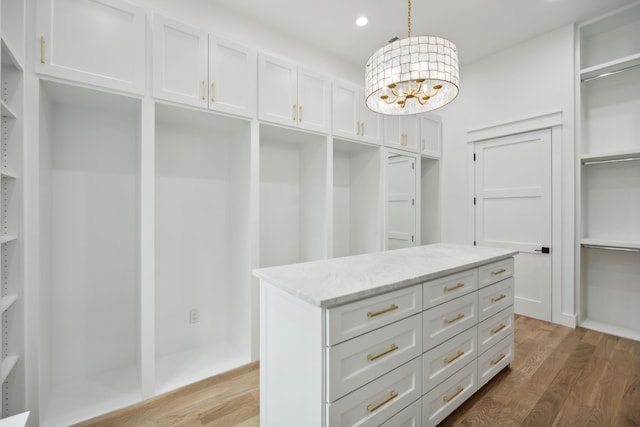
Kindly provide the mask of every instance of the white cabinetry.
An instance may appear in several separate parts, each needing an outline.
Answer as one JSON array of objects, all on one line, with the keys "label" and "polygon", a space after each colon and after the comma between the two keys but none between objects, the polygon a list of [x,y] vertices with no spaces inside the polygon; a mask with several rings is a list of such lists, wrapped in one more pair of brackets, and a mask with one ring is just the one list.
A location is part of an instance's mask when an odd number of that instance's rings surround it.
[{"label": "white cabinetry", "polygon": [[37,0],[37,37],[40,49],[36,64],[36,71],[41,74],[137,94],[144,94],[145,66],[145,11],[120,0]]},{"label": "white cabinetry", "polygon": [[580,82],[580,162],[579,174],[580,192],[580,273],[580,322],[581,326],[640,340],[640,312],[636,309],[640,303],[640,289],[636,286],[640,278],[640,181],[640,131],[637,125],[640,121],[640,9],[640,3],[636,3],[617,12],[579,26],[579,72],[577,78]]},{"label": "white cabinetry", "polygon": [[41,207],[39,235],[39,309],[40,315],[38,351],[39,363],[39,426],[68,425],[141,401],[140,368],[140,312],[142,304],[139,289],[140,256],[139,183],[140,125],[141,101],[133,98],[41,80],[39,114],[39,203]]},{"label": "white cabinetry", "polygon": [[0,360],[0,418],[20,413],[25,410],[25,389],[26,385],[24,352],[25,310],[24,298],[25,290],[23,272],[24,235],[22,226],[23,204],[23,162],[25,123],[24,47],[25,43],[25,2],[21,0],[2,0],[0,4],[1,84],[0,104],[1,109],[0,164],[0,268],[2,272],[0,282],[0,339],[1,343]]},{"label": "white cabinetry", "polygon": [[333,247],[332,256],[335,257],[375,252],[382,249],[382,187],[381,148],[374,146],[333,139]]},{"label": "white cabinetry", "polygon": [[418,152],[419,147],[420,132],[419,128],[420,120],[415,114],[408,116],[384,116],[384,145],[388,147],[396,148],[413,152]]},{"label": "white cabinetry", "polygon": [[332,112],[333,116],[333,134],[338,137],[361,141],[381,145],[382,143],[382,128],[383,121],[382,116],[370,110],[366,107],[363,89],[347,82],[333,81],[333,108]]},{"label": "white cabinetry", "polygon": [[[501,250],[502,256],[478,257],[475,263],[464,262],[453,269],[454,273],[432,270],[426,283],[403,272],[402,283],[419,283],[389,291],[390,284],[378,279],[376,269],[386,270],[391,264],[401,271],[431,271],[420,260],[438,265],[444,261],[438,256],[456,257],[455,252],[439,252],[448,245],[433,245],[397,251],[258,270],[254,273],[261,278],[261,425],[284,427],[301,425],[316,427],[355,425],[387,426],[398,425],[435,426],[491,378],[513,361],[513,252]],[[344,282],[352,293],[356,288],[364,298],[325,307],[316,298],[326,297],[335,300],[348,297],[331,295]],[[360,284],[378,282],[384,290]],[[295,405],[291,405],[290,390],[296,390]],[[482,280],[487,270],[490,278]],[[424,266],[415,270],[416,263]]]},{"label": "white cabinetry", "polygon": [[323,133],[330,133],[330,82],[328,78],[287,61],[261,53],[259,57],[258,71],[259,75],[259,119],[270,122]]},{"label": "white cabinetry", "polygon": [[327,258],[329,249],[328,219],[329,215],[327,200],[330,182],[327,171],[329,159],[327,137],[261,123],[259,149],[260,174],[259,181],[260,205],[259,219],[260,223],[260,266],[264,267]]},{"label": "white cabinetry", "polygon": [[160,394],[251,362],[251,279],[250,220],[251,134],[249,121],[180,107],[157,104],[155,130],[155,223],[155,393]]},{"label": "white cabinetry", "polygon": [[433,158],[440,158],[441,154],[442,128],[440,119],[435,116],[427,114],[419,115],[420,127],[420,148],[419,148],[421,155]]},{"label": "white cabinetry", "polygon": [[154,15],[154,41],[153,45],[154,57],[154,97],[170,101],[247,117],[255,117],[256,95],[256,52],[243,46],[210,35],[205,31],[196,29],[181,23],[159,15]]}]

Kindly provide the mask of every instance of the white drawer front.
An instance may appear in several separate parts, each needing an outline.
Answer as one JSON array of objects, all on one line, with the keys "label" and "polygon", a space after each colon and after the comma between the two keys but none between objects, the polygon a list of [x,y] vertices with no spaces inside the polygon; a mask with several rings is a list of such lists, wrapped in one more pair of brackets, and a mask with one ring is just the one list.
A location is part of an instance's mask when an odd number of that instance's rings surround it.
[{"label": "white drawer front", "polygon": [[467,330],[432,349],[423,355],[423,393],[427,392],[442,382],[456,371],[474,360],[477,356],[477,330],[475,326]]},{"label": "white drawer front", "polygon": [[505,367],[513,361],[514,347],[514,337],[512,333],[510,335],[504,338],[488,351],[480,356],[477,361],[478,369],[478,377],[479,387],[481,387]]},{"label": "white drawer front", "polygon": [[508,277],[512,277],[514,273],[514,263],[513,258],[508,258],[510,259],[500,261],[479,267],[479,288],[482,288],[496,282],[504,279]]},{"label": "white drawer front", "polygon": [[403,410],[381,425],[381,427],[422,427],[422,411],[421,398]]},{"label": "white drawer front", "polygon": [[479,349],[478,353],[482,354],[503,338],[513,332],[514,328],[514,315],[513,306],[511,306],[478,324],[478,341]]},{"label": "white drawer front", "polygon": [[499,312],[508,307],[513,305],[514,293],[514,281],[512,277],[481,289],[478,293],[479,305],[479,321],[482,321]]},{"label": "white drawer front", "polygon": [[327,347],[328,379],[328,396],[327,401],[332,402],[346,394],[374,379],[390,371],[400,365],[422,354],[421,316],[418,314],[384,327],[331,347]]},{"label": "white drawer front", "polygon": [[472,362],[457,372],[444,382],[426,394],[423,398],[422,406],[423,412],[423,426],[427,427],[434,426],[440,422],[448,415],[467,399],[477,390],[477,364]]},{"label": "white drawer front", "polygon": [[422,393],[421,386],[421,367],[420,358],[416,358],[337,401],[328,405],[328,413],[329,427],[356,426],[361,427],[378,426],[415,400],[419,399]]},{"label": "white drawer front", "polygon": [[477,305],[477,297],[476,293],[471,293],[460,297],[448,302],[429,309],[423,312],[423,350],[426,351],[434,347],[452,337],[476,324],[478,320]]},{"label": "white drawer front", "polygon": [[411,287],[333,308],[327,309],[327,345],[333,345],[417,313],[422,310],[422,284]]},{"label": "white drawer front", "polygon": [[476,290],[478,287],[478,276],[477,269],[473,269],[468,271],[445,277],[424,283],[423,288],[423,308],[426,309],[443,303]]}]

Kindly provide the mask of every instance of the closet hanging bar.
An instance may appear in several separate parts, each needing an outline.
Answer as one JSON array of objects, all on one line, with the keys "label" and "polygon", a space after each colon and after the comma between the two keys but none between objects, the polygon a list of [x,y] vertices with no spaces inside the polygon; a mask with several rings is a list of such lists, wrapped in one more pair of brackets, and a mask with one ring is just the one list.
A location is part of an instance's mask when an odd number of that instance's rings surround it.
[{"label": "closet hanging bar", "polygon": [[632,156],[634,157],[628,157],[615,159],[593,160],[583,160],[582,163],[584,165],[600,164],[609,163],[625,162],[630,161],[635,161],[640,160],[640,157]]},{"label": "closet hanging bar", "polygon": [[580,245],[584,248],[595,249],[600,249],[617,251],[632,252],[640,252],[640,248],[623,247],[598,245],[586,244],[585,244]]},{"label": "closet hanging bar", "polygon": [[581,82],[585,83],[596,79],[613,75],[640,67],[640,62],[639,64],[635,64],[618,70],[607,72],[594,76],[582,79],[581,78]]}]

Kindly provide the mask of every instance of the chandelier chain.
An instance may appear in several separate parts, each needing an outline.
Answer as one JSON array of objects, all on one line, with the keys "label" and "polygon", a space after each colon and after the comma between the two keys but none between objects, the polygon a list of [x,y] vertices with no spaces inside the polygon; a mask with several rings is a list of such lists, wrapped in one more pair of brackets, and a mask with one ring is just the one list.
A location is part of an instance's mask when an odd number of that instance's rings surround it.
[{"label": "chandelier chain", "polygon": [[412,37],[411,36],[411,0],[408,0],[408,38]]}]

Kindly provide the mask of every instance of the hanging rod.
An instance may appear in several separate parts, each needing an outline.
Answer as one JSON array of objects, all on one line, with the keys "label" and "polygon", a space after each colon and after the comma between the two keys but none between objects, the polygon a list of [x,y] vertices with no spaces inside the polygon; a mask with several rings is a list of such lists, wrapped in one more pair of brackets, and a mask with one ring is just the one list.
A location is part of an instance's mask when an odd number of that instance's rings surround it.
[{"label": "hanging rod", "polygon": [[588,244],[584,244],[580,245],[584,248],[599,249],[618,251],[631,252],[640,252],[640,248],[630,248],[624,247],[608,246],[604,246]]},{"label": "hanging rod", "polygon": [[640,67],[640,62],[639,64],[635,64],[621,69],[609,72],[605,72],[601,74],[583,79],[581,79],[581,82],[585,83],[596,79],[613,75]]},{"label": "hanging rod", "polygon": [[640,157],[627,157],[625,158],[614,159],[596,160],[585,160],[581,163],[584,165],[600,164],[609,163],[625,162],[630,161],[635,161],[640,160]]}]

